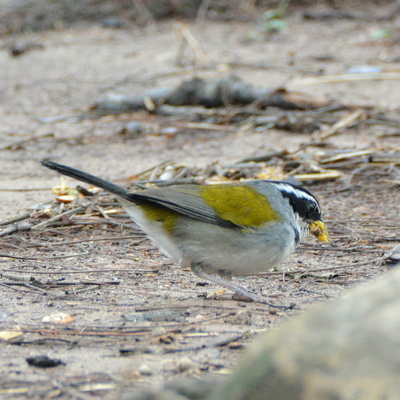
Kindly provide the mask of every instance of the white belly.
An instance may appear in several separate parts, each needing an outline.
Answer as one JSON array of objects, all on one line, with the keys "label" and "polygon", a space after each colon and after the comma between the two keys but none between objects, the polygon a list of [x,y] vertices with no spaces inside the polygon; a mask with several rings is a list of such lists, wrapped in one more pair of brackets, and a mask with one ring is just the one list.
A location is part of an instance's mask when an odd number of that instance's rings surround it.
[{"label": "white belly", "polygon": [[243,232],[239,229],[225,228],[219,226],[201,222],[184,217],[179,218],[172,234],[165,231],[162,223],[149,220],[140,207],[121,200],[121,203],[131,217],[160,249],[165,254],[175,262],[185,267],[190,267],[192,263],[201,264],[205,272],[227,275],[250,275],[266,271],[282,263],[295,250],[295,235],[292,227],[285,223],[280,222],[271,224],[261,232]]}]

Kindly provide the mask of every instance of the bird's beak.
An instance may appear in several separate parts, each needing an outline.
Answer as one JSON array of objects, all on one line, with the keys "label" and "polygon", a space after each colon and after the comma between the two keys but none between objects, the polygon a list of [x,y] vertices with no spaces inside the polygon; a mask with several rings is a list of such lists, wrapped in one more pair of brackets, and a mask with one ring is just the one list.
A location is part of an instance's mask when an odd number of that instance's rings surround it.
[{"label": "bird's beak", "polygon": [[317,237],[320,240],[328,243],[330,238],[328,232],[323,222],[321,221],[315,221],[310,224],[310,233]]}]

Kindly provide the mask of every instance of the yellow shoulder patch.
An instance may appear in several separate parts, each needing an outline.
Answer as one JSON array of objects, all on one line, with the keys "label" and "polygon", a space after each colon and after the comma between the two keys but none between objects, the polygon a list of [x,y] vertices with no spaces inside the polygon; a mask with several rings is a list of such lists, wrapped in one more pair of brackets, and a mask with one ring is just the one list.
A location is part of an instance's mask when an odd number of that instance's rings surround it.
[{"label": "yellow shoulder patch", "polygon": [[156,204],[142,204],[140,206],[143,211],[148,219],[159,222],[164,228],[167,232],[171,233],[175,227],[177,220],[177,218],[181,216],[180,214],[176,212],[165,207],[160,206]]},{"label": "yellow shoulder patch", "polygon": [[268,199],[254,188],[249,186],[239,185],[222,185],[215,185],[203,186],[200,190],[201,196],[206,204],[213,208],[218,217],[224,220],[230,221],[236,225],[244,227],[257,227],[262,225],[267,222],[281,220],[281,216],[272,208]]}]

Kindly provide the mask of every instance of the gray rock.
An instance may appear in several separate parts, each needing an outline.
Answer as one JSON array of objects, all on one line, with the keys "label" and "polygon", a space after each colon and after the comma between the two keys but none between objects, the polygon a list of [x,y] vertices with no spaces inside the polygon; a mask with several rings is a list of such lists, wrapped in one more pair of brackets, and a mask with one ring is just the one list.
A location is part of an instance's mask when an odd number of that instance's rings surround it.
[{"label": "gray rock", "polygon": [[310,400],[356,400],[360,399],[383,400],[400,399],[400,270],[394,270],[380,279],[367,284],[363,284],[347,293],[340,299],[325,303],[292,319],[271,331],[253,344],[228,380],[214,392],[210,399],[215,400]]}]

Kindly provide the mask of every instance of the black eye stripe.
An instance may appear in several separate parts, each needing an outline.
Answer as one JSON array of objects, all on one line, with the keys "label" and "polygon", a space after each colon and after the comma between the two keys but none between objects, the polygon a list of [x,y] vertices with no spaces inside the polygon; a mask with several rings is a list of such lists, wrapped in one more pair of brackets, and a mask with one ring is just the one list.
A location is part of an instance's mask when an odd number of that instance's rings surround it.
[{"label": "black eye stripe", "polygon": [[293,208],[296,213],[298,213],[301,218],[312,221],[321,219],[321,210],[319,204],[317,200],[310,192],[305,189],[295,186],[285,182],[274,182],[276,188],[280,191],[284,198],[288,199],[290,204]]}]

